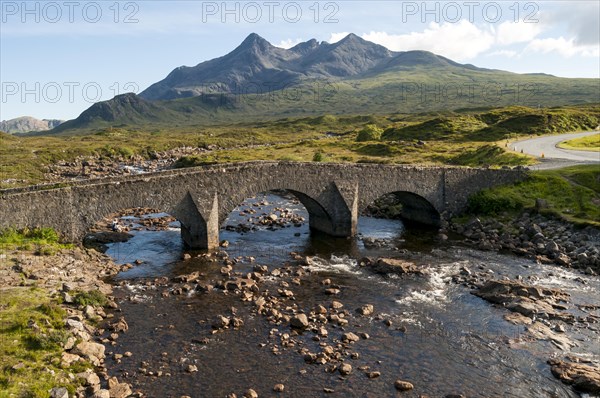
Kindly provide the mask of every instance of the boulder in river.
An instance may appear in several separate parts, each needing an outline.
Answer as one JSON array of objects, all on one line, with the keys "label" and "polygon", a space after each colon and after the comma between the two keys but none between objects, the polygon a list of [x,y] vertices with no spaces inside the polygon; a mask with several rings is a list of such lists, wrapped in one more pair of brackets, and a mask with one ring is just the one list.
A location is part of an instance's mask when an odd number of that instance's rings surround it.
[{"label": "boulder in river", "polygon": [[577,390],[583,392],[594,394],[600,394],[600,367],[579,363],[569,362],[557,359],[551,359],[547,362],[551,367],[551,371],[554,376],[562,381],[566,384],[572,385]]},{"label": "boulder in river", "polygon": [[304,329],[308,327],[309,323],[308,319],[306,315],[307,314],[302,314],[298,314],[291,318],[290,323],[291,327],[293,328],[300,329]]},{"label": "boulder in river", "polygon": [[400,259],[388,258],[379,258],[375,261],[370,261],[366,262],[364,264],[373,270],[378,273],[385,274],[396,274],[400,275],[407,274],[424,274],[425,271],[413,263],[405,260]]},{"label": "boulder in river", "polygon": [[362,315],[367,316],[373,314],[374,310],[374,306],[371,304],[366,304],[356,310],[358,313]]},{"label": "boulder in river", "polygon": [[559,289],[546,288],[538,286],[527,285],[517,281],[495,280],[489,280],[479,287],[474,294],[492,303],[499,304],[512,311],[520,313],[528,317],[533,318],[540,316],[552,319],[560,319],[568,322],[573,320],[573,315],[561,310],[567,308],[559,302],[567,302],[570,298],[569,294]]}]

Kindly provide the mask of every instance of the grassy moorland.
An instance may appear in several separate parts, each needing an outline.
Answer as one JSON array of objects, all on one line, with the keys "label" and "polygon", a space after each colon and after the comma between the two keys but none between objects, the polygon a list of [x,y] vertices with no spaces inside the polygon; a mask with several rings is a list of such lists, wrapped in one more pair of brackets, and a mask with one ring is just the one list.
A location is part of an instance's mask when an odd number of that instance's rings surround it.
[{"label": "grassy moorland", "polygon": [[75,383],[67,377],[67,373],[78,373],[91,366],[82,362],[76,363],[65,369],[61,367],[62,346],[68,337],[65,325],[66,312],[59,304],[56,298],[51,298],[46,290],[33,287],[14,287],[12,288],[3,288],[0,297],[0,356],[2,363],[0,370],[0,397],[47,397],[50,389],[57,386],[67,387],[73,395],[75,391]]},{"label": "grassy moorland", "polygon": [[536,199],[543,199],[547,204],[547,208],[541,211],[577,224],[600,226],[600,167],[596,165],[588,165],[584,166],[575,166],[561,169],[532,172],[526,180],[515,184],[482,191],[470,198],[469,207],[471,213],[482,215],[498,215],[506,212],[512,213],[535,208]]},{"label": "grassy moorland", "polygon": [[560,148],[577,150],[596,151],[600,152],[600,133],[580,138],[566,141],[559,144]]},{"label": "grassy moorland", "polygon": [[0,230],[0,253],[15,250],[33,251],[39,255],[50,255],[55,253],[59,250],[73,247],[73,245],[61,243],[59,234],[54,230],[50,228],[38,228],[18,230],[11,228]]},{"label": "grassy moorland", "polygon": [[44,173],[48,166],[60,161],[74,161],[86,157],[124,161],[132,159],[150,159],[157,152],[185,146],[211,148],[203,155],[182,157],[177,163],[178,168],[205,164],[254,160],[269,160],[378,163],[480,166],[526,165],[535,162],[532,157],[506,152],[504,147],[507,140],[525,136],[586,130],[600,125],[600,105],[584,105],[537,109],[516,106],[492,109],[468,109],[451,112],[357,116],[343,116],[325,115],[317,117],[287,118],[272,121],[225,124],[211,127],[195,126],[162,128],[154,127],[115,126],[50,135],[16,136],[0,133],[0,188],[6,188],[44,182]]}]

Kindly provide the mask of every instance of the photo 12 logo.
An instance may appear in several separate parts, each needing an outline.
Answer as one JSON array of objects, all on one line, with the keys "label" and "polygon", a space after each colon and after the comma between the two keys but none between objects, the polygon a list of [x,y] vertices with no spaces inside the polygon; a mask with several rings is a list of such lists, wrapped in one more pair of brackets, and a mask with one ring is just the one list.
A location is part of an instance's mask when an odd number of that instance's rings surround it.
[{"label": "photo 12 logo", "polygon": [[446,2],[420,1],[422,2],[404,1],[401,4],[402,23],[419,22],[423,23],[434,22],[439,23],[443,22],[450,23],[457,23],[462,20],[467,20],[472,23],[482,18],[486,23],[496,23],[504,19],[512,20],[513,22],[536,23],[540,22],[537,18],[539,10],[539,5],[535,2],[482,2],[474,1],[456,2],[452,1]]},{"label": "photo 12 logo", "polygon": [[76,23],[80,22],[91,23],[105,22],[124,23],[138,23],[139,3],[130,1],[123,2],[67,1],[62,2],[48,1],[0,1],[0,5],[1,19],[2,23]]},{"label": "photo 12 logo", "polygon": [[339,2],[279,2],[275,1],[257,2],[252,1],[246,2],[233,2],[202,2],[202,22],[204,23],[217,21],[223,23],[273,23],[283,21],[290,23],[297,23],[303,20],[311,20],[315,23],[339,23],[338,14],[340,10]]},{"label": "photo 12 logo", "polygon": [[466,103],[485,103],[489,104],[508,103],[521,103],[536,99],[542,93],[542,89],[538,83],[518,82],[498,83],[494,82],[484,83],[457,83],[449,82],[447,83],[402,83],[399,87],[399,96],[400,102],[407,104],[411,103],[416,104],[444,104],[454,103],[458,101]]},{"label": "photo 12 logo", "polygon": [[7,103],[13,101],[19,101],[22,103],[57,103],[65,100],[69,103],[74,103],[77,101],[83,100],[89,103],[95,103],[106,97],[105,94],[111,98],[118,95],[131,92],[134,93],[139,93],[139,85],[134,82],[129,82],[123,83],[115,82],[108,86],[103,86],[96,82],[64,82],[60,83],[56,82],[35,82],[31,83],[23,82],[1,82],[1,103]]}]

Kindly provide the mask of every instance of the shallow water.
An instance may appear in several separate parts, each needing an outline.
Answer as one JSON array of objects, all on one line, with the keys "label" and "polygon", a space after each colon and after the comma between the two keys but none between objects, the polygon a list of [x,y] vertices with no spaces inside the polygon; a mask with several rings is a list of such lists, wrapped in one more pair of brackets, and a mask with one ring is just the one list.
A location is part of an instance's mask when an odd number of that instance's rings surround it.
[{"label": "shallow water", "polygon": [[[246,389],[253,388],[262,396],[416,397],[422,394],[434,397],[460,393],[470,397],[577,397],[576,392],[553,377],[546,360],[554,355],[565,354],[547,342],[531,342],[516,349],[509,347],[506,341],[523,336],[523,327],[510,324],[503,319],[504,309],[493,306],[471,294],[469,289],[450,280],[463,267],[475,269],[480,266],[497,276],[535,278],[540,285],[564,289],[571,293],[574,303],[600,303],[600,281],[556,267],[538,265],[526,259],[474,250],[449,243],[442,246],[433,242],[434,233],[406,231],[400,221],[361,218],[359,222],[360,237],[356,239],[337,239],[309,233],[308,225],[271,230],[262,227],[246,234],[223,230],[220,238],[228,240],[230,257],[253,256],[256,263],[275,269],[289,260],[291,251],[310,256],[301,286],[291,286],[299,309],[310,310],[317,303],[329,304],[333,298],[325,294],[321,282],[325,277],[341,287],[341,294],[334,297],[352,312],[366,303],[373,304],[379,317],[354,317],[346,329],[370,334],[370,339],[357,341],[352,348],[361,355],[356,359],[347,359],[354,369],[349,377],[326,373],[323,366],[305,363],[297,348],[286,348],[278,344],[279,354],[272,353],[273,344],[281,341],[270,336],[270,331],[291,332],[288,325],[273,326],[264,317],[251,315],[251,304],[240,301],[239,297],[218,291],[208,294],[196,293],[164,297],[159,294],[163,289],[145,283],[148,278],[178,275],[200,269],[207,281],[218,276],[220,266],[197,258],[181,262],[182,250],[178,229],[156,232],[140,231],[129,242],[112,244],[108,253],[119,262],[131,262],[140,258],[144,263],[118,275],[116,280],[126,284],[115,291],[130,329],[107,351],[119,353],[130,350],[134,355],[118,363],[106,360],[110,371],[152,397],[223,397],[232,392],[241,396]],[[430,275],[392,276],[379,275],[359,266],[356,261],[365,255],[396,257],[405,248],[411,249],[411,260],[428,267]],[[302,206],[273,194],[247,201],[227,222],[236,226],[245,216],[238,216],[259,201],[266,200],[271,204],[260,209],[269,213],[271,207],[287,207],[307,217]],[[598,333],[591,330],[570,330],[578,340],[574,351],[599,361]],[[246,324],[240,329],[211,334],[210,321],[218,314],[231,314],[231,306]],[[362,242],[365,237],[386,239],[392,247],[366,249]],[[396,379],[408,380],[415,385],[414,391],[401,393],[394,389]],[[303,346],[316,350],[318,344],[307,333],[297,338]],[[369,366],[371,371],[381,371],[381,377],[368,379],[358,366]],[[253,264],[247,260],[234,265],[234,271],[251,271]],[[343,334],[342,327],[330,330],[329,343]],[[182,370],[187,363],[196,364],[198,372],[189,374]],[[271,390],[276,382],[285,384],[285,393],[275,393]],[[279,281],[265,282],[268,289],[277,290]],[[140,366],[152,370],[154,375],[143,375]],[[323,387],[333,388],[335,393],[325,394]],[[209,344],[199,344],[201,338],[209,338]],[[382,319],[391,320],[391,327],[384,324]]]}]

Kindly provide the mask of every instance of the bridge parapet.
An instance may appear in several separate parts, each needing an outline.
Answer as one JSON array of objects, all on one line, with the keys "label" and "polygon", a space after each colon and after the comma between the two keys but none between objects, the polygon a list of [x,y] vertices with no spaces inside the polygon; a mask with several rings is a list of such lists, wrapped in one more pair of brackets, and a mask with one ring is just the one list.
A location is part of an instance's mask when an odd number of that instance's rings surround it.
[{"label": "bridge parapet", "polygon": [[149,207],[160,209],[173,215],[182,222],[182,238],[190,247],[211,249],[217,246],[219,227],[232,210],[247,198],[262,192],[284,188],[295,194],[308,210],[311,229],[318,230],[335,236],[351,236],[355,234],[358,214],[377,198],[389,193],[397,193],[404,204],[404,216],[412,220],[435,224],[444,216],[457,214],[465,209],[468,196],[482,189],[517,181],[525,177],[524,169],[505,169],[499,170],[451,167],[433,167],[392,165],[277,162],[248,162],[164,171],[138,175],[5,190],[0,191],[0,227],[26,227],[45,226],[57,229],[70,241],[79,242],[94,223],[103,218],[126,208]]}]

